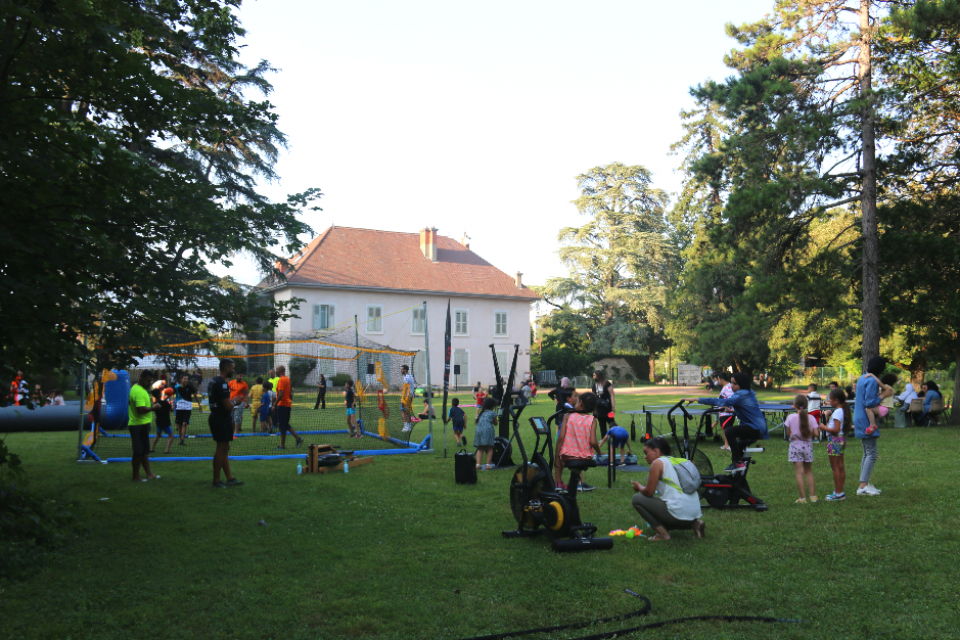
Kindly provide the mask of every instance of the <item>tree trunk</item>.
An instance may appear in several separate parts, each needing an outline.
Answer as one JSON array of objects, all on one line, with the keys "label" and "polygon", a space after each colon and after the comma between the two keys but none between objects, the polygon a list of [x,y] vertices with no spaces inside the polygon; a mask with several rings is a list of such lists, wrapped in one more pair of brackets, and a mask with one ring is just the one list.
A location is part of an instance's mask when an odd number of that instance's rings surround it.
[{"label": "tree trunk", "polygon": [[[956,361],[955,376],[952,402],[955,406],[958,397],[960,397],[960,351],[955,352],[955,363]],[[950,416],[950,424],[960,424],[960,413],[959,413],[951,407]]]},{"label": "tree trunk", "polygon": [[910,370],[911,382],[914,386],[915,391],[919,393],[921,385],[924,383],[925,373],[926,373],[925,366],[921,364],[911,368]]},{"label": "tree trunk", "polygon": [[862,343],[862,361],[864,372],[871,357],[879,355],[880,332],[879,327],[879,249],[876,201],[877,193],[877,176],[875,152],[874,113],[872,90],[871,46],[872,36],[870,17],[871,0],[860,0],[860,47],[858,71],[860,93],[863,103],[861,115],[862,169],[862,187],[861,196],[862,218],[863,264],[862,282],[863,286],[862,311],[863,336]]},{"label": "tree trunk", "polygon": [[649,361],[649,381],[656,384],[656,373],[655,358],[653,350],[648,345]]}]

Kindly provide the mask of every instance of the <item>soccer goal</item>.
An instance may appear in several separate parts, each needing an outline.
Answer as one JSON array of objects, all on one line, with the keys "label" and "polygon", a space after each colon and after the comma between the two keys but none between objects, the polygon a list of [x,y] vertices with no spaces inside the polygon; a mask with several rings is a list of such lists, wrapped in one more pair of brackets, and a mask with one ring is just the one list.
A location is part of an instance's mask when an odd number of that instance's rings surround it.
[{"label": "soccer goal", "polygon": [[[236,381],[242,373],[250,406],[243,408],[240,430],[231,444],[230,459],[245,460],[304,457],[308,444],[323,444],[364,455],[385,455],[415,453],[431,448],[427,425],[412,419],[414,390],[404,383],[401,366],[412,368],[415,352],[401,351],[364,339],[351,326],[331,334],[234,333],[213,337],[175,335],[156,353],[146,354],[137,366],[122,371],[103,371],[87,402],[94,420],[83,436],[79,459],[106,462],[129,462],[133,450],[127,425],[127,408],[131,385],[138,382],[141,372],[150,369],[163,380],[170,391],[158,390],[171,401],[170,432],[158,427],[158,416],[154,414],[151,437],[152,461],[211,459],[216,448],[209,429],[208,385],[217,374],[219,359],[228,357],[235,362]],[[290,423],[293,432],[282,439],[275,412],[264,424],[259,413],[265,382],[278,377],[276,371],[282,364],[292,384]],[[350,380],[355,398],[352,430],[345,405],[346,382]],[[325,380],[325,393],[321,392],[320,381]],[[181,433],[178,424],[187,421]]]}]

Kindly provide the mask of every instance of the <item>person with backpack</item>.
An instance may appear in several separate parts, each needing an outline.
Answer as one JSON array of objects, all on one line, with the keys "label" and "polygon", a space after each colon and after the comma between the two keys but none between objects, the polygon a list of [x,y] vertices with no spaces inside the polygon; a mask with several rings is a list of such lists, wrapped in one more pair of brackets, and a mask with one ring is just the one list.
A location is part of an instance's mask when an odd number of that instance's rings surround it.
[{"label": "person with backpack", "polygon": [[[682,483],[677,467],[687,461],[682,459],[670,458],[671,448],[665,437],[659,436],[645,442],[643,449],[643,454],[650,467],[647,485],[632,481],[635,493],[632,499],[632,505],[638,513],[657,533],[648,539],[654,541],[670,540],[669,530],[691,529],[698,539],[705,536],[705,525],[701,519],[702,514],[699,496],[695,489],[688,493]],[[655,496],[655,492],[659,492],[659,497]]]}]

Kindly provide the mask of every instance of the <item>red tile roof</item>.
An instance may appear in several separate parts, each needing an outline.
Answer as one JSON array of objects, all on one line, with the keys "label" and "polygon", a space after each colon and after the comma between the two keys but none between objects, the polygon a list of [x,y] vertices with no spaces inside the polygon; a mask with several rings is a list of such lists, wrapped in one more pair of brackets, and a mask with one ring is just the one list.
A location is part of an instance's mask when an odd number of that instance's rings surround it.
[{"label": "red tile roof", "polygon": [[[424,256],[420,248],[420,234],[332,226],[315,238],[298,254],[290,260],[293,265],[292,273],[288,274],[286,285],[327,285],[339,288],[368,288],[404,291],[419,291],[536,300],[540,297],[526,286],[518,288],[513,279],[452,238],[436,235],[438,261],[434,262]],[[271,280],[265,280],[259,285],[263,287],[274,286]]]}]

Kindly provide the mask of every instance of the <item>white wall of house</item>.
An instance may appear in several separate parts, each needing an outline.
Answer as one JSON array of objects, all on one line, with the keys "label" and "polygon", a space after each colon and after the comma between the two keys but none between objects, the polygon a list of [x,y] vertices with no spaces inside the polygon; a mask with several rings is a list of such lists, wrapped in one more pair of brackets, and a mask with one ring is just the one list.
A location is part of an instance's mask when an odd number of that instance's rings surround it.
[{"label": "white wall of house", "polygon": [[[501,372],[504,377],[509,373],[514,344],[521,345],[516,368],[521,375],[530,369],[530,301],[479,297],[459,297],[424,294],[307,287],[298,285],[274,291],[275,299],[303,298],[297,316],[280,325],[277,331],[300,332],[325,329],[338,325],[345,326],[357,316],[361,337],[401,350],[425,351],[425,341],[419,309],[409,309],[427,302],[427,324],[429,331],[431,383],[442,386],[446,303],[450,299],[452,327],[451,388],[455,385],[453,364],[461,364],[461,373],[458,379],[459,387],[474,386],[478,380],[486,385],[495,383],[493,360],[489,344],[498,343]],[[425,383],[425,356],[415,360],[414,374],[418,383]]]}]

